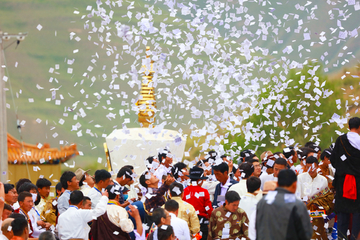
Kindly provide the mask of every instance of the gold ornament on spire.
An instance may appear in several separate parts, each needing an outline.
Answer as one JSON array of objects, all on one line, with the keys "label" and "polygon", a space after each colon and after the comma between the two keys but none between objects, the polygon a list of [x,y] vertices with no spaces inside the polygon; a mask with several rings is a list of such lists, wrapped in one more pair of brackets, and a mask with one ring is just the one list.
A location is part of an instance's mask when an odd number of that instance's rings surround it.
[{"label": "gold ornament on spire", "polygon": [[[146,128],[155,123],[155,117],[156,101],[154,91],[153,80],[152,80],[154,72],[153,69],[153,65],[154,61],[152,60],[151,59],[150,65],[150,69],[147,69],[147,66],[145,65],[141,68],[145,69],[143,78],[141,86],[140,95],[137,105],[139,108],[138,120],[142,127]],[[150,51],[150,47],[148,45],[146,48],[146,58],[150,58],[149,51]]]}]

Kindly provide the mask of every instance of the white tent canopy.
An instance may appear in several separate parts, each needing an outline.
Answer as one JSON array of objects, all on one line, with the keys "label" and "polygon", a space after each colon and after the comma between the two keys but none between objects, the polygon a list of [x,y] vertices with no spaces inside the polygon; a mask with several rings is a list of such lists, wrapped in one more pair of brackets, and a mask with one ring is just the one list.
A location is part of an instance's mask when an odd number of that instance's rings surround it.
[{"label": "white tent canopy", "polygon": [[146,170],[145,160],[150,156],[157,156],[160,151],[166,148],[170,150],[173,157],[174,162],[178,162],[182,160],[185,148],[186,140],[179,132],[171,130],[163,129],[160,132],[155,129],[143,128],[130,128],[128,129],[116,129],[111,134],[106,137],[106,141],[110,156],[112,167],[114,174],[124,165],[133,165],[137,174],[139,174]]}]

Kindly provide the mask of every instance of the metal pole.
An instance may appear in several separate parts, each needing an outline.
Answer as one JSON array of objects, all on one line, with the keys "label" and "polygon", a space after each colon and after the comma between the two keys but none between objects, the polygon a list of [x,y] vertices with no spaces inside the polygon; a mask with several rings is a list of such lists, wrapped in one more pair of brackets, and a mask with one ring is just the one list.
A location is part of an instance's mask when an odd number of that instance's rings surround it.
[{"label": "metal pole", "polygon": [[8,168],[7,135],[7,125],[6,106],[5,83],[4,79],[3,81],[4,75],[4,67],[6,66],[3,66],[4,62],[3,59],[4,55],[3,46],[2,32],[0,29],[0,179],[2,183],[6,183],[8,179]]}]

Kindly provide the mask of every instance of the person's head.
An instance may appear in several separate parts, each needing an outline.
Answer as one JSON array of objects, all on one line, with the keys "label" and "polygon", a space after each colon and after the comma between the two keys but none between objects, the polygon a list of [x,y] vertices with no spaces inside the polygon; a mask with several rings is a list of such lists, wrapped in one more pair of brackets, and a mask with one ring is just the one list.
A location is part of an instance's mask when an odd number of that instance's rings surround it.
[{"label": "person's head", "polygon": [[85,209],[91,210],[91,199],[89,197],[85,196],[84,195],[82,203],[82,207],[80,208]]},{"label": "person's head", "polygon": [[248,179],[247,179],[246,183],[247,189],[249,193],[253,193],[258,190],[259,190],[260,186],[261,186],[261,182],[260,178],[253,176],[252,176]]},{"label": "person's head", "polygon": [[245,162],[245,158],[252,157],[250,156],[254,155],[253,151],[248,149],[241,151],[240,154],[240,158],[238,162],[239,162],[239,165],[241,162]]},{"label": "person's head", "polygon": [[17,218],[12,221],[11,225],[14,236],[16,236],[24,238],[26,240],[28,239],[29,235],[28,221],[24,218]]},{"label": "person's head", "polygon": [[109,200],[113,200],[118,201],[119,199],[120,193],[119,191],[120,187],[115,185],[108,185],[106,188],[107,191],[109,196],[108,195]]},{"label": "person's head", "polygon": [[21,185],[27,182],[31,183],[32,182],[28,179],[24,178],[20,179],[19,180],[16,184],[16,190],[19,194],[19,189]]},{"label": "person's head", "polygon": [[79,182],[76,177],[75,173],[74,173],[70,171],[65,171],[60,178],[60,183],[61,183],[63,188],[69,190],[69,191],[73,191],[79,189]]},{"label": "person's head", "polygon": [[178,162],[171,168],[171,172],[175,179],[182,182],[190,178],[186,176],[189,175],[189,170],[188,172],[187,166],[186,164],[182,162]]},{"label": "person's head", "polygon": [[174,231],[172,226],[170,225],[162,225],[161,227],[157,229],[157,236],[158,240],[175,240],[176,238],[174,234]]},{"label": "person's head", "polygon": [[70,204],[75,206],[79,206],[81,207],[83,199],[84,199],[84,196],[82,192],[77,190],[73,191],[70,195],[70,201],[69,199]]},{"label": "person's head", "polygon": [[21,192],[18,197],[18,201],[21,209],[23,209],[26,213],[30,211],[34,204],[33,198],[31,193],[26,191],[22,192]]},{"label": "person's head", "polygon": [[261,166],[258,158],[254,158],[250,159],[246,162],[252,164],[253,166],[253,171],[252,175],[258,177],[261,175]]},{"label": "person's head", "polygon": [[148,171],[146,171],[140,176],[139,180],[140,184],[146,188],[150,187],[151,188],[157,188],[159,180],[155,175]]},{"label": "person's head", "polygon": [[214,174],[216,178],[220,183],[225,184],[227,181],[229,176],[228,175],[229,167],[227,163],[223,162],[217,165],[213,165]]},{"label": "person's head", "polygon": [[152,170],[154,171],[158,168],[159,164],[160,164],[158,159],[154,156],[149,156],[146,160],[145,162],[148,169],[148,170]]},{"label": "person's head", "polygon": [[294,148],[293,146],[290,146],[283,149],[283,154],[288,161],[293,164],[295,164],[297,162],[298,158],[297,153]]},{"label": "person's head", "polygon": [[14,205],[12,204],[16,203],[18,196],[17,192],[13,184],[4,184],[5,198],[5,202],[11,205]]},{"label": "person's head", "polygon": [[171,218],[168,212],[163,208],[157,208],[153,211],[152,216],[152,218],[154,222],[158,227],[162,225],[170,225]]},{"label": "person's head", "polygon": [[218,155],[216,151],[212,150],[210,150],[206,156],[206,161],[209,162],[209,160],[214,161],[215,161]]},{"label": "person's head", "polygon": [[356,133],[360,134],[360,118],[358,117],[354,117],[350,119],[349,120],[348,124],[349,126],[349,130],[351,131],[358,132]]},{"label": "person's head", "polygon": [[33,193],[31,194],[36,194],[38,193],[37,189],[38,190],[37,186],[33,184],[30,182],[26,182],[20,186],[18,194],[19,193],[20,195],[20,193],[25,191],[28,192]]},{"label": "person's head", "polygon": [[46,198],[49,196],[50,192],[51,181],[47,180],[49,179],[43,178],[39,178],[36,183],[36,185],[38,189],[38,191],[41,197]]},{"label": "person's head", "polygon": [[8,204],[5,203],[4,206],[2,215],[2,219],[3,221],[9,217],[12,213],[13,212],[13,208]]},{"label": "person's head", "polygon": [[298,150],[298,154],[300,161],[305,160],[309,156],[317,155],[316,151],[314,149],[307,147],[303,147]]},{"label": "person's head", "polygon": [[168,168],[169,167],[170,167],[173,161],[172,156],[170,151],[166,149],[165,149],[161,151],[160,151],[158,155],[158,159],[160,163],[164,165],[164,166]]},{"label": "person's head", "polygon": [[60,196],[64,191],[65,190],[62,186],[60,181],[59,183],[57,183],[55,187],[56,191],[56,196]]},{"label": "person's head", "polygon": [[101,170],[96,170],[95,175],[95,183],[99,189],[100,190],[107,187],[109,185],[111,177],[111,174],[107,171],[104,169],[99,169]]},{"label": "person's head", "polygon": [[245,162],[239,165],[240,174],[242,179],[247,179],[252,175],[254,171],[254,167],[251,163]]},{"label": "person's head", "polygon": [[238,181],[240,180],[241,174],[238,166],[236,165],[234,165],[232,169],[232,171],[234,178],[238,179],[236,180]]},{"label": "person's head", "polygon": [[173,184],[172,182],[169,188],[170,192],[170,194],[173,198],[174,197],[182,196],[183,192],[183,186],[182,184],[177,182],[173,182]]},{"label": "person's head", "polygon": [[195,166],[190,169],[188,177],[189,177],[191,182],[196,182],[196,185],[201,187],[203,183],[203,180],[206,180],[208,177],[205,176],[205,172],[204,169],[198,166]]},{"label": "person's head", "polygon": [[274,177],[278,177],[279,172],[284,169],[285,169],[287,165],[287,161],[283,158],[278,158],[275,160],[274,167],[274,174],[273,172]]},{"label": "person's head", "polygon": [[277,181],[278,186],[284,188],[293,193],[297,192],[296,191],[297,185],[297,177],[294,171],[289,169],[283,169],[285,170],[281,170],[278,175],[278,183]]},{"label": "person's head", "polygon": [[309,156],[306,160],[306,170],[312,178],[315,178],[317,176],[318,162],[317,158],[313,157],[314,156]]},{"label": "person's head", "polygon": [[228,191],[225,195],[225,207],[228,211],[233,212],[234,212],[238,209],[239,201],[240,203],[240,198],[239,194],[235,191]]},{"label": "person's head", "polygon": [[54,235],[51,231],[44,231],[46,232],[42,232],[39,236],[38,240],[56,240],[55,236]]},{"label": "person's head", "polygon": [[322,159],[322,164],[325,164],[323,165],[328,166],[330,163],[330,159],[332,152],[333,151],[329,148],[327,149],[325,149],[322,153],[320,157],[321,161]]},{"label": "person's head", "polygon": [[133,178],[132,177],[133,173],[131,169],[126,167],[122,167],[118,172],[116,177],[116,181],[122,186],[124,186],[131,182]]},{"label": "person's head", "polygon": [[174,201],[176,200],[169,199],[165,204],[165,209],[169,212],[175,214],[177,217],[178,213],[179,206],[178,202]]},{"label": "person's head", "polygon": [[14,235],[11,227],[11,224],[14,219],[15,218],[6,218],[8,219],[4,219],[1,226],[1,230],[3,234],[4,235],[8,238],[6,239],[11,239],[13,236]]}]

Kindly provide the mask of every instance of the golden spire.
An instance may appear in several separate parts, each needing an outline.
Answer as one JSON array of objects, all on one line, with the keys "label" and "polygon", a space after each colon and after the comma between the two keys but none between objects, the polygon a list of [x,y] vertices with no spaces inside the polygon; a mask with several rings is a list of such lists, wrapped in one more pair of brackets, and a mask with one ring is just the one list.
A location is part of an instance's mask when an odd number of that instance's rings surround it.
[{"label": "golden spire", "polygon": [[[141,86],[140,95],[137,105],[139,106],[139,109],[138,120],[141,125],[141,127],[149,127],[149,125],[154,124],[155,120],[155,115],[154,117],[156,106],[156,101],[154,91],[153,81],[152,80],[154,72],[153,69],[153,65],[154,61],[151,60],[150,67],[148,70],[145,64],[143,67],[145,69],[143,78]],[[146,48],[146,58],[150,58],[149,51],[150,51],[150,47],[148,45]]]}]

